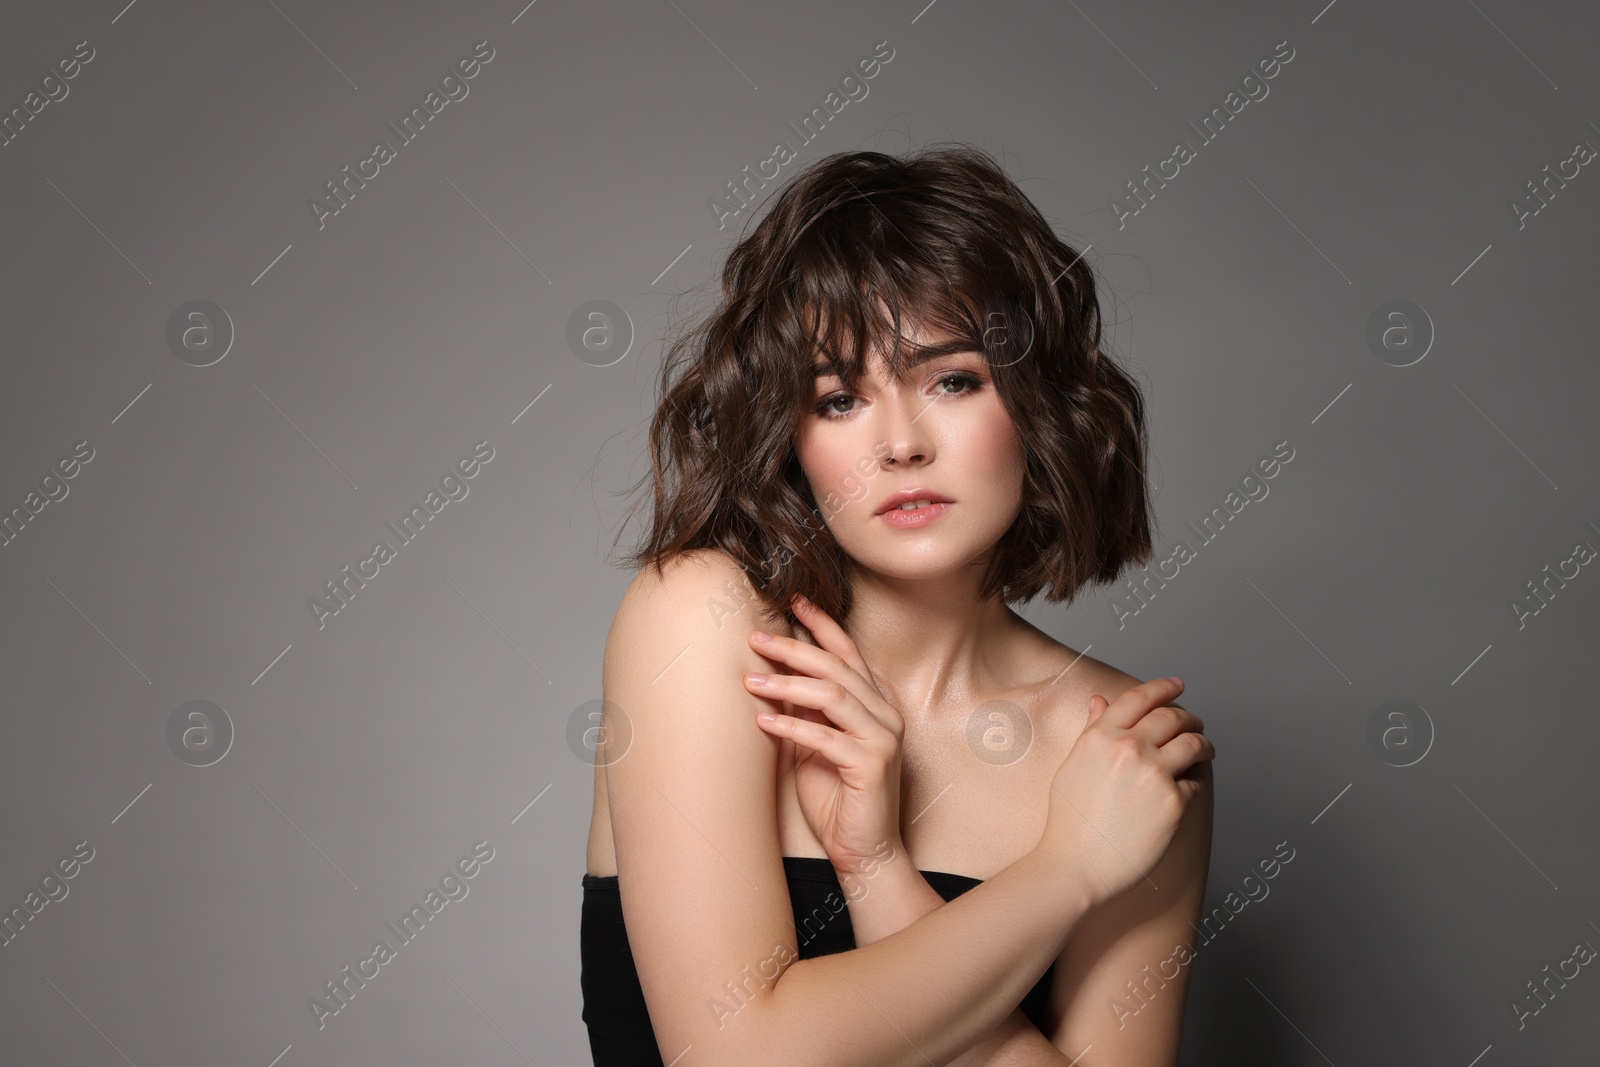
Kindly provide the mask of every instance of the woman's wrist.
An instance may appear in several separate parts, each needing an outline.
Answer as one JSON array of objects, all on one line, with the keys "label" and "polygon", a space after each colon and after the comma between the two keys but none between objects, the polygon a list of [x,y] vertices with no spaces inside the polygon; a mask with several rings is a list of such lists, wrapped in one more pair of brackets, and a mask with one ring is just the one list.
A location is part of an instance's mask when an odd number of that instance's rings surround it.
[{"label": "woman's wrist", "polygon": [[870,860],[834,866],[848,904],[856,946],[860,947],[904,929],[923,916],[943,905],[944,899],[927,883],[900,842],[886,842]]},{"label": "woman's wrist", "polygon": [[1052,898],[1062,903],[1069,913],[1079,918],[1099,908],[1106,900],[1100,894],[1098,885],[1091,882],[1080,864],[1064,859],[1045,847],[1036,846],[1019,859],[1018,863],[1040,872],[1053,883]]}]

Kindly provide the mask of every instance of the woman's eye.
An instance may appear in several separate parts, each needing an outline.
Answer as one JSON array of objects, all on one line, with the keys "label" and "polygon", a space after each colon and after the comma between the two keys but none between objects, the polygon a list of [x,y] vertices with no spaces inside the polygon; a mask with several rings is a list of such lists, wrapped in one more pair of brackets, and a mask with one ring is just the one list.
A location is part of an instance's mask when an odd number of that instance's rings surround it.
[{"label": "woman's eye", "polygon": [[960,396],[973,391],[983,383],[976,375],[961,372],[943,376],[939,381],[940,386],[952,382],[971,387],[957,392],[946,391],[943,395],[950,396]]},{"label": "woman's eye", "polygon": [[827,418],[838,418],[849,412],[840,411],[832,405],[847,401],[853,401],[855,398],[848,394],[842,393],[837,393],[824,398],[818,402],[815,408],[816,413]]},{"label": "woman's eye", "polygon": [[[935,384],[940,387],[936,395],[942,398],[951,398],[969,395],[983,386],[983,380],[976,375],[966,372],[954,372],[940,377]],[[814,410],[819,416],[830,419],[842,419],[850,413],[850,407],[842,410],[834,405],[854,402],[857,398],[850,394],[841,392],[825,397],[816,403]]]}]

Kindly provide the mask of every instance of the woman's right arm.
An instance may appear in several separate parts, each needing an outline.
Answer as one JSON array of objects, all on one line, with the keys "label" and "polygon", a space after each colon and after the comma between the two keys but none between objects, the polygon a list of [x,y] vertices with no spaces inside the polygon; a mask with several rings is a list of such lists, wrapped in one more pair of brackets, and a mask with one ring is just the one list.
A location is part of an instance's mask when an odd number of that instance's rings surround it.
[{"label": "woman's right arm", "polygon": [[663,577],[641,570],[622,601],[606,645],[604,695],[627,719],[607,725],[607,745],[627,743],[626,753],[606,752],[605,770],[626,927],[663,1060],[681,1067],[763,1064],[908,1066],[948,1062],[1003,1022],[1052,962],[1097,897],[1070,865],[1039,849],[901,931],[850,952],[800,960],[777,832],[777,770],[786,742],[762,733],[753,718],[769,704],[743,687],[744,672],[782,670],[753,651],[747,635],[764,621],[738,567],[722,553],[701,552],[669,564]]}]

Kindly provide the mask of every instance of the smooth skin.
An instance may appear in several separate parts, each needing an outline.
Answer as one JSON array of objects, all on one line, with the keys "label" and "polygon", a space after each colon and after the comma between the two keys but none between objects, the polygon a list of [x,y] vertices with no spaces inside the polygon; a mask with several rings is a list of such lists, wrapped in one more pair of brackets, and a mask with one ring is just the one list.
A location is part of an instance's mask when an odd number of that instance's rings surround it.
[{"label": "smooth skin", "polygon": [[[1139,889],[1105,903],[1105,892],[1140,878],[1130,865],[1105,864],[1109,849],[1090,845],[1085,819],[1114,809],[1119,798],[1152,796],[1156,810],[1176,785],[1158,780],[1152,755],[1111,736],[1073,750],[1094,773],[1072,773],[1064,762],[1053,780],[1073,803],[1040,800],[1049,809],[1038,845],[974,888],[853,951],[800,961],[779,844],[778,785],[784,753],[780,740],[760,730],[755,716],[773,706],[741,685],[742,673],[771,671],[773,661],[754,652],[750,634],[762,618],[752,605],[716,626],[707,602],[727,603],[727,582],[738,580],[738,567],[721,554],[698,553],[669,564],[663,578],[643,569],[625,594],[606,646],[605,697],[627,715],[628,748],[619,758],[600,746],[622,898],[633,953],[663,1059],[680,1067],[787,1063],[793,1067],[923,1067],[926,1063],[1065,1064],[1094,1042],[1077,1067],[1152,1062],[1087,1036],[1106,1007],[1094,1003],[1081,1024],[1071,1021],[1080,997],[1071,997],[1063,1025],[1075,1046],[1067,1056],[1016,1009],[1040,974],[1085,937],[1103,942],[1107,929],[1094,923]],[[1095,722],[1135,723],[1162,705],[1177,686],[1159,681],[1125,689]],[[1151,823],[1118,822],[1114,842],[1134,860],[1159,853],[1171,838],[1170,821]],[[850,905],[851,914],[897,900],[896,877],[928,887],[912,865],[896,859],[871,880],[871,891]],[[1113,957],[1118,983],[1170,953],[1169,931],[1161,928],[1157,947]],[[1163,900],[1181,892],[1169,853],[1151,874]],[[1140,1017],[1125,1028],[1133,1038],[1156,1034],[1158,1021]],[[1073,853],[1082,846],[1097,860],[1091,878]],[[763,628],[781,634],[781,620],[766,615]],[[604,737],[625,736],[608,720]],[[1144,1009],[1155,1013],[1178,995]],[[989,1058],[962,1061],[969,1050]]]},{"label": "smooth skin", "polygon": [[[1159,861],[1193,800],[1210,789],[1209,760],[1215,755],[1200,718],[1170,702],[1184,689],[1181,679],[1166,678],[1137,687],[1163,706],[1120,702],[1115,713],[1103,695],[1091,696],[1088,723],[1051,783],[1049,824],[1038,847],[1086,879],[1095,907],[1074,940],[1102,948],[1096,961],[1064,952],[1057,962],[1059,978],[1096,962],[1102,975],[1118,975],[1118,958],[1127,958],[1126,981],[1143,979],[1129,941],[1117,942],[1139,909],[1131,896],[1112,909],[1103,907],[1137,886],[1160,893],[1146,872]],[[793,741],[804,753],[796,758],[795,787],[804,816],[843,880],[851,872],[872,869],[887,840],[897,855],[905,850],[899,836],[900,743],[905,730],[902,717],[879,694],[852,639],[825,612],[797,596],[794,611],[814,637],[814,644],[753,630],[751,647],[801,673],[793,675],[746,674],[750,691],[793,704],[793,714],[759,713],[756,722],[768,734]],[[1102,1051],[1077,1063],[1175,1063],[1184,987],[1168,991],[1169,981],[1156,980],[1146,992],[1167,992],[1159,1024],[1131,1031],[1114,1013],[1066,1012],[1059,993],[1055,1004],[1060,1019],[1048,1049],[1043,1035],[1020,1010],[954,1064],[1067,1063],[1054,1053]],[[945,903],[924,881],[925,895],[901,883],[899,901],[880,893],[873,909],[851,905],[858,946],[891,934]],[[1199,913],[1192,874],[1175,899],[1155,920],[1157,930],[1192,921]],[[1131,772],[1112,777],[1119,790],[1089,790],[1087,783],[1104,767]],[[1073,982],[1074,993],[1091,1001],[1101,991]],[[1168,869],[1196,866],[1180,849]],[[1128,831],[1139,826],[1162,828],[1155,835]],[[1121,988],[1108,994],[1138,1006]],[[1075,831],[1065,838],[1052,832],[1064,826]]]},{"label": "smooth skin", "polygon": [[[807,821],[840,874],[872,865],[885,841],[901,845],[899,809],[900,744],[904,731],[902,716],[878,692],[854,642],[835,621],[799,595],[794,608],[816,639],[815,645],[753,629],[749,638],[754,649],[803,673],[796,675],[745,674],[750,691],[797,706],[795,714],[758,713],[757,722],[765,732],[791,741],[807,750],[796,762],[796,792]],[[1083,731],[1052,783],[1051,805],[1064,804],[1080,817],[1075,821],[1052,807],[1051,822],[1075,827],[1076,837],[1055,841],[1048,830],[1040,846],[1053,850],[1061,862],[1075,864],[1092,884],[1096,904],[1107,902],[1140,881],[1166,850],[1162,834],[1127,834],[1118,828],[1128,822],[1157,826],[1169,840],[1191,800],[1205,787],[1197,776],[1186,773],[1194,763],[1215,753],[1199,717],[1171,703],[1140,711],[1131,703],[1101,721],[1111,703],[1099,694],[1092,696],[1088,722],[1101,728]],[[1120,794],[1084,793],[1095,770],[1133,765],[1149,780],[1119,781]],[[1152,695],[1170,701],[1183,691],[1182,679],[1165,677],[1142,687]],[[825,718],[804,714],[811,708]]]},{"label": "smooth skin", "polygon": [[[588,870],[603,874],[614,857],[633,952],[664,1061],[684,1066],[758,1063],[853,1065],[991,1064],[1170,1065],[1175,1062],[1188,970],[1167,982],[1133,1018],[1107,1009],[1186,937],[1201,904],[1210,844],[1212,747],[1188,713],[1169,705],[1182,687],[1166,679],[1145,683],[1081,655],[1056,662],[1070,652],[997,602],[977,598],[977,574],[986,553],[1019,512],[1023,462],[1015,431],[988,378],[981,353],[950,353],[890,383],[880,363],[853,396],[819,375],[820,412],[802,419],[795,448],[830,528],[852,564],[852,616],[839,622],[803,615],[811,641],[755,598],[741,569],[723,553],[702,549],[634,577],[607,638],[603,693],[627,722],[607,722],[606,738],[628,738],[625,752],[601,746]],[[857,949],[800,961],[781,856],[823,853],[843,872],[885,843],[893,853],[848,901]],[[1000,694],[1033,714],[1035,747],[1013,767],[980,766],[962,742],[967,711]],[[902,486],[933,487],[955,502],[944,516],[914,531],[888,528],[869,505]],[[1016,1009],[1024,994],[1053,965],[1052,1032],[1046,1036]],[[926,884],[917,866],[983,875],[985,881],[947,904]],[[837,734],[815,751],[756,722],[764,710]],[[758,696],[743,674],[793,672]],[[838,489],[847,495],[842,508],[824,502]],[[764,647],[752,639],[757,628],[775,635]],[[892,711],[901,717],[897,761]],[[824,753],[845,751],[844,770]]]}]

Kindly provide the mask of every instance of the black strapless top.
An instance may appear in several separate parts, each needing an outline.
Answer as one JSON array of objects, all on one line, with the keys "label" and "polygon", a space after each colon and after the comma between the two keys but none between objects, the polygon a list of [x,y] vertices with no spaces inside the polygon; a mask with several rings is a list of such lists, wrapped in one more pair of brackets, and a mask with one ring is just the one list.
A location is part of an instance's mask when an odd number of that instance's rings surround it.
[{"label": "black strapless top", "polygon": [[[600,877],[585,873],[582,879],[583,894],[580,937],[582,1009],[595,1067],[665,1067],[656,1042],[625,927],[617,875]],[[786,856],[782,858],[791,899],[798,957],[803,959],[843,952],[856,947],[847,901],[830,861],[826,858]],[[1043,1031],[1053,970],[1048,968],[1018,1006]],[[921,871],[925,879],[948,903],[983,880],[939,871]]]}]

